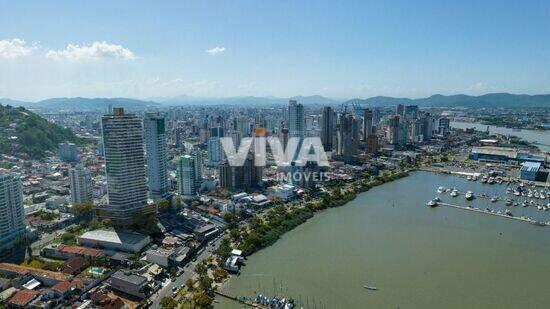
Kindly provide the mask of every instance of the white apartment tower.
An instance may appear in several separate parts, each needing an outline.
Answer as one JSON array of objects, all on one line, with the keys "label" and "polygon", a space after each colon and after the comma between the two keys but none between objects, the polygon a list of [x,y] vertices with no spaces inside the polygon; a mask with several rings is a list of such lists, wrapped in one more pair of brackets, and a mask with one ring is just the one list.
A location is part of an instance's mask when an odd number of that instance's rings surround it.
[{"label": "white apartment tower", "polygon": [[123,108],[113,108],[113,113],[102,116],[102,131],[104,144],[108,197],[108,205],[100,207],[99,216],[111,220],[114,225],[128,226],[135,222],[136,215],[145,211],[155,210],[147,206],[147,191],[143,137],[143,122],[136,114],[126,114]]},{"label": "white apartment tower", "polygon": [[70,186],[71,200],[72,204],[87,203],[91,203],[93,200],[93,191],[92,180],[90,171],[81,164],[79,164],[74,168],[69,169],[69,180]]}]

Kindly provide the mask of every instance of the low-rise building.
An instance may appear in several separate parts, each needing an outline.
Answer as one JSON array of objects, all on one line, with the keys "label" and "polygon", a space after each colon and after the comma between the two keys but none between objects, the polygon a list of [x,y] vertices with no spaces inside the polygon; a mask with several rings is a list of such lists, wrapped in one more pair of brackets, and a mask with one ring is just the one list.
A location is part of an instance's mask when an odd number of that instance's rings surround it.
[{"label": "low-rise building", "polygon": [[147,278],[139,275],[128,272],[122,271],[116,271],[110,278],[110,284],[112,288],[119,291],[132,296],[142,299],[147,296]]},{"label": "low-rise building", "polygon": [[129,232],[123,232],[111,230],[93,230],[85,233],[77,238],[78,244],[83,246],[92,247],[99,247],[107,249],[117,250],[129,252],[139,252],[152,241],[149,236],[137,233]]}]

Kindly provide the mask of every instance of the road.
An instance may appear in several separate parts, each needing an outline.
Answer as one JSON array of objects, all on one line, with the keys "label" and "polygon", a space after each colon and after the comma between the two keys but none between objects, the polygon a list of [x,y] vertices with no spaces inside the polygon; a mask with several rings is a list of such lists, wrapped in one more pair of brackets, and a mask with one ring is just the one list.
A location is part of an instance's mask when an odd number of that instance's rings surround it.
[{"label": "road", "polygon": [[201,254],[197,256],[195,261],[189,263],[184,267],[184,271],[181,275],[177,277],[175,281],[170,281],[166,284],[163,284],[162,288],[150,297],[153,302],[150,308],[161,308],[159,303],[162,298],[166,296],[171,296],[173,292],[172,289],[174,287],[178,287],[178,291],[187,280],[195,275],[195,266],[199,263],[207,259],[219,246],[221,242],[222,236],[219,239],[213,242],[205,248],[205,249]]}]

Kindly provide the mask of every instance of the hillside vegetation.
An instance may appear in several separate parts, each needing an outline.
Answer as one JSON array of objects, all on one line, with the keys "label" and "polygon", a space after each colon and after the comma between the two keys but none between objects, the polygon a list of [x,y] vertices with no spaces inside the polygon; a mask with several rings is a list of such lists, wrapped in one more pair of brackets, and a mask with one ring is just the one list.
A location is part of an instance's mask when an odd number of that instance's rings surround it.
[{"label": "hillside vegetation", "polygon": [[0,154],[6,154],[24,158],[40,159],[46,156],[50,152],[55,152],[59,142],[68,141],[81,144],[81,140],[70,130],[49,122],[38,115],[29,111],[22,107],[13,107],[0,105]]}]

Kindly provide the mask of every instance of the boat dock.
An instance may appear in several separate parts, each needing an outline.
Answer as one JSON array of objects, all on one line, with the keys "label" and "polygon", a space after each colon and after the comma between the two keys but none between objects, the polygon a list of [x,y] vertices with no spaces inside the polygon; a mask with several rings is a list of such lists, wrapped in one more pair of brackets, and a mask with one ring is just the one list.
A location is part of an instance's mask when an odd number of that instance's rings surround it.
[{"label": "boat dock", "polygon": [[220,296],[237,302],[254,308],[260,308],[265,309],[269,307],[265,306],[253,302],[248,300],[238,298],[238,297],[227,294],[220,291],[214,290],[213,291],[215,294]]},{"label": "boat dock", "polygon": [[[468,207],[456,205],[451,204],[443,202],[438,202],[438,205],[443,206],[454,208],[471,211],[485,214],[490,215],[501,217],[512,220],[516,220],[533,224],[537,221],[535,221],[527,218],[515,217],[500,213],[491,212],[477,208]],[[544,223],[539,223],[540,226],[547,226],[550,224]]]}]

